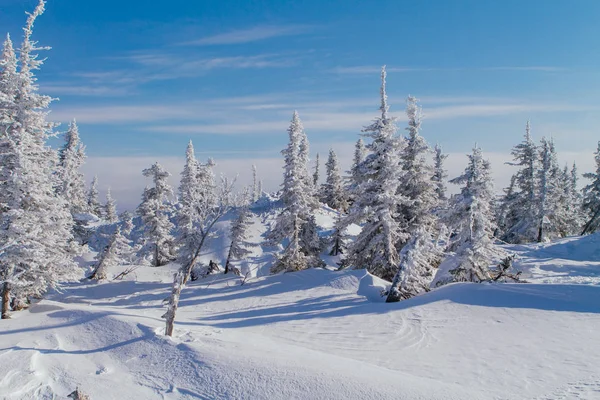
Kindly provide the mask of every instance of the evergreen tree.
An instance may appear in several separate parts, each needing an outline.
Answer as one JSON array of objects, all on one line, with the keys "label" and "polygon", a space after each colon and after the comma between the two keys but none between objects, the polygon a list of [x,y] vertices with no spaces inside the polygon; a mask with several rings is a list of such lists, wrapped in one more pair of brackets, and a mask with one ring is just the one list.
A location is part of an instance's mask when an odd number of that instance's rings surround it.
[{"label": "evergreen tree", "polygon": [[512,243],[530,242],[536,240],[539,229],[538,217],[539,213],[539,198],[536,191],[537,183],[537,148],[531,137],[529,120],[526,125],[526,131],[524,141],[512,148],[513,161],[506,164],[520,167],[515,176],[515,186],[511,193],[511,198],[503,200],[505,204],[506,216],[504,223],[505,228],[503,234],[503,240]]},{"label": "evergreen tree", "polygon": [[412,234],[411,238],[401,250],[399,267],[387,296],[386,302],[395,302],[413,297],[422,293],[429,291],[430,284],[434,276],[434,268],[431,266],[438,266],[441,261],[441,252],[432,239],[430,232],[423,228],[419,228]]},{"label": "evergreen tree", "polygon": [[121,230],[122,234],[126,236],[127,238],[131,239],[130,235],[131,235],[134,228],[133,217],[132,213],[126,210],[120,214],[119,219],[121,222]]},{"label": "evergreen tree", "polygon": [[537,222],[538,226],[538,232],[537,241],[539,242],[560,237],[564,234],[567,216],[566,211],[568,199],[565,198],[564,188],[565,182],[562,172],[558,165],[557,157],[553,141],[542,138],[539,152],[540,162],[540,168],[538,172],[538,218]]},{"label": "evergreen tree", "polygon": [[0,180],[2,207],[0,215],[0,241],[2,248],[0,255],[0,281],[2,285],[2,318],[9,318],[11,298],[14,303],[25,303],[29,297],[38,297],[44,294],[48,288],[56,287],[61,281],[74,277],[76,265],[73,261],[71,244],[73,220],[64,199],[56,193],[56,182],[53,175],[58,163],[58,155],[46,144],[54,126],[46,120],[51,97],[38,94],[34,72],[44,63],[33,53],[39,49],[31,39],[34,22],[44,11],[44,1],[40,1],[34,12],[28,17],[20,52],[19,71],[15,69],[16,62],[10,41],[5,42],[2,58],[2,107],[0,111],[2,127],[0,134]]},{"label": "evergreen tree", "polygon": [[256,202],[259,198],[261,194],[260,194],[258,189],[257,170],[256,165],[252,165],[253,178],[252,195],[252,203]]},{"label": "evergreen tree", "polygon": [[583,198],[578,188],[579,176],[577,167],[575,161],[569,173],[569,180],[568,189],[570,201],[569,202],[569,215],[568,220],[570,221],[569,226],[569,235],[579,235],[585,223],[584,216],[582,208],[583,204]]},{"label": "evergreen tree", "polygon": [[107,190],[106,198],[106,202],[104,208],[104,214],[106,219],[109,223],[113,223],[118,222],[119,218],[118,217],[116,208],[116,204],[111,194],[111,191],[110,186]]},{"label": "evergreen tree", "polygon": [[439,204],[443,206],[448,200],[447,195],[446,181],[448,176],[444,166],[444,162],[448,156],[447,154],[443,154],[442,147],[437,143],[434,149],[434,173],[432,179],[434,183],[435,187],[436,196],[439,202]]},{"label": "evergreen tree", "polygon": [[98,180],[97,176],[94,176],[90,185],[90,187],[87,193],[87,205],[88,211],[100,218],[103,216],[103,208],[99,201]]},{"label": "evergreen tree", "polygon": [[109,244],[105,248],[96,258],[97,262],[93,272],[89,277],[89,279],[98,280],[103,280],[107,279],[107,271],[109,267],[127,264],[131,255],[132,249],[129,240],[121,234],[121,229],[118,225],[115,231],[111,237]]},{"label": "evergreen tree", "polygon": [[[239,209],[236,219],[232,222],[230,230],[230,245],[225,265],[225,275],[233,269],[232,262],[234,260],[238,260],[252,253],[246,249],[247,241],[247,232],[249,227],[252,223],[251,216],[247,201]],[[246,194],[244,198],[248,197]]]},{"label": "evergreen tree", "polygon": [[394,118],[389,116],[386,91],[386,72],[383,66],[381,74],[381,115],[369,126],[362,129],[366,136],[373,140],[366,146],[370,153],[356,169],[360,177],[353,191],[354,201],[342,224],[342,229],[353,223],[364,223],[360,233],[348,249],[347,256],[343,261],[345,266],[352,266],[356,268],[366,268],[369,272],[386,280],[391,280],[398,270],[398,243],[402,243],[408,239],[405,221],[399,221],[398,209],[410,201],[397,191],[404,171],[398,167],[401,161],[400,157],[404,144],[396,135],[397,129]]},{"label": "evergreen tree", "polygon": [[289,271],[294,271],[298,269],[302,260],[308,262],[300,269],[321,266],[322,262],[319,257],[319,250],[315,242],[316,224],[312,214],[317,205],[314,194],[313,180],[309,177],[307,165],[308,161],[308,142],[301,122],[297,112],[294,112],[288,132],[289,140],[288,146],[282,152],[285,162],[283,188],[281,198],[285,207],[277,218],[275,225],[266,238],[270,244],[276,244],[286,239],[291,240],[294,236],[298,241],[298,248],[289,249],[292,255],[297,250],[303,253],[304,257],[294,259],[293,267],[284,263],[289,259],[287,248],[283,255],[273,267],[272,272]]},{"label": "evergreen tree", "polygon": [[345,212],[349,208],[346,192],[341,175],[337,157],[333,149],[330,148],[328,160],[326,164],[327,171],[326,174],[326,181],[322,186],[321,192],[322,198],[322,202],[326,204],[330,207],[341,212]]},{"label": "evergreen tree", "polygon": [[79,135],[78,127],[74,119],[70,124],[65,136],[65,145],[59,150],[59,165],[58,172],[60,183],[58,190],[68,203],[72,214],[82,213],[88,210],[86,198],[84,176],[80,171],[85,161],[85,147],[81,142]]},{"label": "evergreen tree", "polygon": [[461,192],[452,198],[452,210],[451,227],[454,233],[449,250],[455,251],[456,255],[449,269],[453,282],[480,282],[490,278],[489,268],[494,252],[493,237],[494,225],[492,208],[493,198],[493,185],[490,173],[490,165],[488,161],[483,159],[481,149],[476,146],[472,154],[468,155],[469,163],[464,173],[460,176],[451,180],[452,184],[463,184]]},{"label": "evergreen tree", "polygon": [[319,173],[320,163],[319,154],[317,153],[315,161],[315,167],[313,175],[313,185],[316,189],[318,187],[319,177]]},{"label": "evergreen tree", "polygon": [[582,231],[582,235],[597,232],[600,228],[600,140],[595,154],[596,171],[593,173],[586,173],[582,176],[592,181],[584,189],[584,194],[582,206],[585,214],[585,219],[586,221]]},{"label": "evergreen tree", "polygon": [[409,238],[408,243],[399,243],[397,248],[401,248],[399,267],[392,281],[392,285],[386,301],[391,302],[397,301],[411,297],[429,289],[429,285],[434,275],[433,270],[438,267],[440,260],[440,253],[434,244],[434,237],[438,228],[438,223],[435,210],[439,203],[435,183],[432,179],[435,172],[433,167],[428,163],[427,158],[430,149],[420,134],[421,118],[421,109],[418,105],[416,98],[409,96],[407,102],[408,129],[409,133],[402,155],[401,165],[404,172],[398,189],[408,201],[400,205],[401,220],[406,221]]},{"label": "evergreen tree", "polygon": [[421,227],[432,234],[437,226],[437,220],[433,211],[437,204],[436,186],[431,178],[434,174],[434,170],[427,159],[431,149],[420,134],[422,113],[416,98],[408,96],[406,112],[408,117],[408,125],[406,129],[409,133],[401,158],[403,173],[398,191],[409,200],[400,205],[401,220],[408,222],[408,230],[411,234]]},{"label": "evergreen tree", "polygon": [[143,175],[153,179],[154,187],[146,187],[143,194],[141,203],[137,209],[137,213],[140,217],[144,226],[145,240],[144,252],[151,252],[152,256],[152,265],[157,267],[165,264],[174,259],[173,252],[174,240],[171,234],[173,226],[169,219],[169,214],[171,210],[169,199],[173,194],[172,190],[167,181],[170,174],[157,162],[147,169],[143,170]]}]

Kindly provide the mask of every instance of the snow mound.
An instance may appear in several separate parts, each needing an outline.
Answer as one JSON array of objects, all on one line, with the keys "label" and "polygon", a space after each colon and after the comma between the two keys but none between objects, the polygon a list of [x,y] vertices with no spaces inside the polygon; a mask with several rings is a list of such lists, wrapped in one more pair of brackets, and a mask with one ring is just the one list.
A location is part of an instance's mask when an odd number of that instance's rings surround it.
[{"label": "snow mound", "polygon": [[366,297],[369,301],[374,302],[385,302],[385,297],[381,294],[389,288],[390,283],[375,276],[365,271],[363,276],[360,280],[360,284],[357,291],[357,295]]}]

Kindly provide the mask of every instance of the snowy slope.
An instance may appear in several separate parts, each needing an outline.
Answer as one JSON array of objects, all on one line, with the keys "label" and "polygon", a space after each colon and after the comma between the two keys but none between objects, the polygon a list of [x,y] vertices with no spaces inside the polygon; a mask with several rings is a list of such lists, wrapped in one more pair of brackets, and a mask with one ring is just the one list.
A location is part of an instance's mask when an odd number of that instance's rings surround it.
[{"label": "snowy slope", "polygon": [[[274,215],[271,202],[253,208],[255,223],[251,229],[252,255],[239,266],[253,277],[242,286],[238,277],[215,275],[189,284],[182,296],[173,340],[164,336],[163,306],[176,265],[158,268],[142,267],[122,281],[71,284],[0,325],[0,399],[61,399],[78,386],[93,399],[546,399],[600,399],[600,346],[597,340],[600,324],[600,259],[597,254],[599,235],[539,245],[506,247],[520,256],[515,267],[522,269],[530,284],[453,284],[401,303],[385,304],[379,294],[386,283],[362,271],[311,270],[269,277],[267,273],[277,248],[263,248],[259,244]],[[228,242],[225,236],[231,215],[218,226],[222,237],[211,242],[202,260],[222,260]],[[326,209],[317,218],[323,230],[331,229],[336,214]],[[114,268],[114,275],[124,268]]]}]

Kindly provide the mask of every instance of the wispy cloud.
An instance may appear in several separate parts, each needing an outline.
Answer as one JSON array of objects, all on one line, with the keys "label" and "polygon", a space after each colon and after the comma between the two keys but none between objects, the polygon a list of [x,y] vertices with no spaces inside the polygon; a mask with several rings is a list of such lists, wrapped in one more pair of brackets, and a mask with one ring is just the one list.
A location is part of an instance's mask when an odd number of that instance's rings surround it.
[{"label": "wispy cloud", "polygon": [[57,96],[59,97],[63,95],[76,96],[84,96],[119,97],[133,93],[133,89],[121,86],[120,87],[114,86],[77,85],[59,84],[49,84],[47,85],[42,85],[40,89],[43,93],[46,93],[52,96]]},{"label": "wispy cloud", "polygon": [[181,43],[181,45],[194,45],[198,46],[215,45],[222,45],[241,44],[259,41],[277,37],[296,35],[307,33],[311,27],[304,25],[294,25],[280,26],[272,25],[270,26],[259,26],[241,30],[237,30],[205,37],[195,40]]},{"label": "wispy cloud", "polygon": [[[566,71],[566,68],[549,66],[510,66],[488,67],[475,67],[471,68],[465,67],[441,68],[427,67],[391,67],[389,66],[385,69],[389,72],[442,72],[465,71],[505,71],[556,72]],[[345,67],[339,66],[331,69],[331,73],[342,74],[354,74],[358,75],[363,74],[376,74],[381,70],[381,66],[367,65],[361,66],[353,66]]]}]

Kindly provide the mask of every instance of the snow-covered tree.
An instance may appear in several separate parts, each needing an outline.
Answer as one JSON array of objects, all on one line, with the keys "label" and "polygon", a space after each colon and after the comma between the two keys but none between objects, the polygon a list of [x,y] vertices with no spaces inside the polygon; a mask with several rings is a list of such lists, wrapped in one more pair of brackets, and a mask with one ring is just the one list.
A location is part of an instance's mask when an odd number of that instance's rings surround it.
[{"label": "snow-covered tree", "polygon": [[531,130],[529,120],[526,125],[526,132],[523,141],[512,149],[513,161],[506,164],[519,167],[515,175],[514,187],[510,194],[510,199],[506,198],[503,201],[505,210],[504,231],[502,236],[503,240],[513,243],[531,242],[536,240],[539,226],[538,222],[539,208],[537,189],[537,182],[538,176],[537,167],[538,161],[537,148],[531,137]]},{"label": "snow-covered tree", "polygon": [[345,227],[343,223],[343,214],[340,212],[336,221],[335,225],[334,230],[330,238],[331,249],[329,254],[332,256],[336,256],[341,254],[345,254],[347,249],[347,239],[344,233],[345,231]]},{"label": "snow-covered tree", "polygon": [[441,261],[441,250],[432,239],[430,232],[423,228],[418,228],[412,235],[410,240],[404,245],[400,253],[400,261],[398,270],[392,281],[392,284],[387,296],[386,302],[395,302],[407,299],[428,291],[429,291],[431,281],[434,277],[434,267],[437,267]]},{"label": "snow-covered tree", "polygon": [[316,188],[318,188],[318,184],[320,176],[319,174],[320,162],[319,153],[316,154],[314,173],[313,171],[313,186]]},{"label": "snow-covered tree", "polygon": [[10,43],[5,43],[3,54],[2,90],[7,90],[2,96],[0,143],[0,180],[2,208],[0,215],[0,282],[2,286],[2,318],[9,318],[10,302],[24,304],[29,297],[40,297],[49,288],[56,287],[61,281],[74,277],[76,265],[72,260],[71,235],[73,221],[65,200],[56,193],[55,171],[58,163],[58,155],[46,143],[52,132],[53,124],[46,121],[49,105],[52,99],[38,93],[34,71],[39,69],[44,61],[37,59],[36,51],[41,50],[31,38],[34,22],[44,11],[44,1],[40,1],[34,12],[29,15],[24,31],[24,39],[20,49],[18,72],[14,68],[15,63]]},{"label": "snow-covered tree", "polygon": [[150,187],[146,187],[143,193],[141,204],[137,207],[137,213],[140,217],[144,226],[145,242],[143,252],[152,254],[152,265],[158,267],[166,264],[170,261],[174,259],[174,239],[171,233],[174,227],[169,219],[169,215],[171,210],[170,202],[170,198],[173,194],[172,190],[167,181],[170,174],[157,162],[149,168],[142,171],[145,177],[152,178],[154,186]]},{"label": "snow-covered tree", "polygon": [[588,234],[598,231],[600,228],[600,142],[599,140],[595,156],[596,170],[592,173],[586,173],[582,176],[592,181],[584,187],[584,195],[582,205],[585,215],[585,224],[582,230],[582,235]]},{"label": "snow-covered tree", "polygon": [[[248,229],[252,223],[251,218],[251,213],[249,209],[247,201],[238,210],[238,214],[231,224],[230,233],[230,245],[225,265],[225,272],[226,274],[231,271],[233,267],[232,263],[234,260],[238,260],[252,253],[247,249]],[[243,198],[249,198],[246,194]]]},{"label": "snow-covered tree", "polygon": [[[277,244],[284,240],[291,240],[295,235],[299,242],[299,249],[304,255],[303,260],[308,261],[304,268],[314,267],[322,265],[315,241],[316,224],[312,214],[317,205],[314,192],[313,182],[308,173],[308,142],[301,122],[297,112],[294,112],[288,132],[289,138],[288,146],[282,152],[285,161],[284,170],[284,178],[281,198],[284,204],[284,208],[277,218],[275,225],[267,237],[269,244]],[[299,264],[295,263],[292,269],[284,264],[288,257],[282,257],[273,267],[273,272],[285,271],[296,271]]]},{"label": "snow-covered tree", "polygon": [[391,280],[397,272],[399,257],[397,245],[408,239],[405,221],[399,221],[398,209],[410,201],[397,191],[404,171],[399,167],[404,144],[396,134],[397,129],[394,117],[389,117],[386,90],[386,72],[383,66],[381,74],[381,97],[380,116],[374,120],[372,124],[363,129],[364,135],[373,139],[367,146],[369,154],[356,169],[361,178],[353,189],[354,201],[342,223],[344,228],[353,223],[363,223],[361,232],[348,248],[347,256],[343,261],[345,266],[351,266],[355,268],[365,268],[371,273],[384,279]]},{"label": "snow-covered tree", "polygon": [[99,253],[96,259],[97,261],[96,265],[92,273],[90,274],[89,279],[98,280],[103,280],[107,279],[108,268],[111,267],[121,265],[128,264],[131,256],[132,249],[129,240],[121,233],[121,229],[118,225],[115,231],[111,237],[109,244],[105,247],[103,251]]},{"label": "snow-covered tree", "polygon": [[258,188],[257,170],[256,165],[252,165],[253,178],[252,195],[252,202],[256,202],[259,198],[261,194],[259,193]]},{"label": "snow-covered tree", "polygon": [[91,182],[90,187],[87,193],[87,205],[88,211],[92,213],[98,217],[103,217],[103,208],[99,200],[98,181],[97,176],[94,176]]},{"label": "snow-covered tree", "polygon": [[130,235],[134,229],[133,216],[131,212],[126,210],[120,214],[119,219],[121,222],[121,230],[122,234],[126,236],[127,238],[131,239]]},{"label": "snow-covered tree", "polygon": [[550,239],[554,239],[565,235],[568,215],[567,210],[569,200],[565,192],[565,186],[569,185],[564,176],[558,164],[556,151],[553,141],[542,138],[539,151],[540,163],[540,167],[538,173],[538,198],[537,202],[538,210],[537,222],[538,226],[537,242],[541,242]]},{"label": "snow-covered tree", "polygon": [[475,145],[472,154],[468,155],[469,163],[463,174],[451,180],[450,183],[463,185],[460,193],[452,198],[452,209],[451,228],[454,233],[449,250],[457,253],[451,258],[452,264],[448,269],[454,282],[480,282],[490,278],[489,269],[495,250],[492,238],[495,226],[492,207],[494,194],[489,162],[483,158],[481,149]]},{"label": "snow-covered tree", "polygon": [[585,219],[582,207],[583,203],[583,198],[579,188],[579,176],[577,167],[575,161],[569,173],[567,189],[569,193],[569,215],[568,220],[570,221],[569,226],[569,235],[580,235],[582,226],[585,224]]},{"label": "snow-covered tree", "polygon": [[338,162],[337,156],[333,149],[330,149],[328,159],[326,165],[326,182],[322,185],[321,192],[321,200],[330,207],[341,212],[345,212],[349,208],[346,190],[344,186]]},{"label": "snow-covered tree", "polygon": [[114,223],[118,221],[117,209],[116,208],[116,203],[111,194],[111,191],[110,186],[107,190],[106,197],[106,202],[104,206],[104,213],[106,220],[110,223]]},{"label": "snow-covered tree", "polygon": [[434,149],[434,173],[432,179],[435,186],[435,191],[439,202],[442,206],[448,201],[447,194],[446,181],[448,177],[447,172],[444,166],[444,163],[448,155],[443,153],[442,147],[437,143]]},{"label": "snow-covered tree", "polygon": [[71,213],[76,214],[86,212],[88,208],[85,190],[85,183],[84,176],[81,169],[85,161],[85,147],[80,140],[78,127],[74,119],[70,124],[65,136],[65,144],[59,151],[59,166],[58,170],[59,180],[59,186],[58,191],[66,200],[70,206]]},{"label": "snow-covered tree", "polygon": [[416,98],[408,96],[406,111],[408,119],[408,125],[406,129],[409,133],[402,153],[401,162],[403,173],[399,189],[400,193],[409,200],[400,205],[401,219],[408,223],[408,230],[411,235],[418,228],[422,228],[433,234],[434,230],[437,226],[437,219],[433,209],[438,205],[435,184],[431,179],[434,175],[434,170],[428,160],[430,149],[424,139],[420,134],[422,113]]},{"label": "snow-covered tree", "polygon": [[401,166],[404,172],[400,182],[399,190],[409,201],[400,205],[401,220],[406,221],[408,225],[407,229],[410,239],[405,243],[401,243],[399,267],[395,275],[386,302],[393,302],[408,298],[429,290],[429,285],[440,262],[440,251],[437,247],[434,239],[439,228],[435,211],[440,202],[436,183],[433,179],[436,172],[427,159],[431,149],[420,134],[421,120],[421,109],[418,105],[416,97],[407,97],[408,135],[402,156]]},{"label": "snow-covered tree", "polygon": [[[215,185],[212,170],[214,164],[211,159],[206,165],[199,165],[193,156],[193,147],[190,142],[187,152],[186,166],[182,175],[182,180],[186,174],[189,178],[194,176],[194,168],[196,172],[196,178],[191,178],[190,182],[197,181],[201,189],[199,193],[189,192],[189,200],[195,199],[199,200],[187,205],[194,208],[183,211],[180,208],[180,213],[185,212],[187,216],[179,215],[178,220],[183,221],[188,220],[189,228],[188,233],[183,236],[179,236],[179,253],[177,257],[182,266],[175,274],[167,311],[162,317],[166,319],[165,335],[172,336],[174,328],[174,323],[178,306],[180,295],[190,277],[192,271],[197,262],[206,241],[213,233],[214,226],[231,208],[231,193],[233,184],[223,177],[219,186]],[[180,195],[192,189],[185,185],[180,188]],[[189,233],[197,232],[193,235]]]}]

